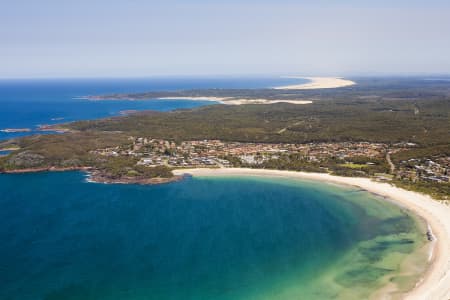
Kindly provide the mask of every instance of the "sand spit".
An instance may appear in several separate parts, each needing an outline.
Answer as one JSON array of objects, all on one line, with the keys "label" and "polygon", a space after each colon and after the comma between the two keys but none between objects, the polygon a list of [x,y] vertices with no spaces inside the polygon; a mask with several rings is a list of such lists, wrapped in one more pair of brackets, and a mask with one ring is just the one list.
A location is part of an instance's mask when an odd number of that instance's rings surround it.
[{"label": "sand spit", "polygon": [[337,77],[288,77],[291,78],[305,79],[310,80],[310,82],[303,84],[275,87],[275,89],[298,90],[321,89],[338,88],[351,86],[357,84],[353,81]]},{"label": "sand spit", "polygon": [[303,104],[311,104],[313,101],[305,100],[293,100],[271,99],[245,99],[229,97],[164,97],[157,99],[166,100],[170,99],[173,100],[181,100],[210,101],[217,102],[222,104],[231,105],[256,104],[269,104],[280,103]]}]

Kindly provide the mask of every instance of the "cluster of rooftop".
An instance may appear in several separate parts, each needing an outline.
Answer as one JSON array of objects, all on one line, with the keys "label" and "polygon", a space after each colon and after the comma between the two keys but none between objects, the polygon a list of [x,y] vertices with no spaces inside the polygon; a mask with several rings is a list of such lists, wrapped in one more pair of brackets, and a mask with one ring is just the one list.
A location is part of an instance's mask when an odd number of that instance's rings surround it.
[{"label": "cluster of rooftop", "polygon": [[419,181],[425,181],[441,183],[450,182],[450,157],[446,156],[438,156],[436,157],[425,158],[419,159],[414,158],[407,160],[401,161],[399,165],[399,169],[397,172],[397,176],[404,179],[408,179],[414,182]]},{"label": "cluster of rooftop", "polygon": [[[285,154],[299,154],[310,162],[317,162],[330,157],[341,159],[346,159],[354,157],[365,157],[370,158],[383,157],[388,145],[380,143],[356,142],[330,143],[282,144],[228,142],[217,140],[204,140],[176,142],[167,140],[155,139],[144,137],[130,137],[130,145],[95,150],[91,152],[103,156],[132,156],[140,158],[137,164],[151,166],[165,165],[171,167],[227,167],[232,165],[229,159],[231,157],[245,164],[257,165],[269,160],[276,159]],[[390,149],[391,154],[399,149]]]}]

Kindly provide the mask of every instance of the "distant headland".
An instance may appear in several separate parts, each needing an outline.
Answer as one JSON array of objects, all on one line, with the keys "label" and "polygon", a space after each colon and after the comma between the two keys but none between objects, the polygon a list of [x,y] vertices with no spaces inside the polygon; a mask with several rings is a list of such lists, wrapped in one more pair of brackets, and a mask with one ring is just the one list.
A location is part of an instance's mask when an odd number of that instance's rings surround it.
[{"label": "distant headland", "polygon": [[98,95],[91,95],[80,97],[80,99],[87,99],[92,101],[111,100],[128,100],[132,101],[143,100],[184,100],[213,101],[221,104],[232,105],[255,104],[274,104],[278,103],[303,104],[311,104],[312,100],[304,96],[301,91],[312,90],[343,88],[356,85],[356,82],[346,79],[335,77],[289,77],[287,78],[307,79],[307,83],[298,84],[260,89],[208,89],[198,90],[170,91],[124,94]]}]

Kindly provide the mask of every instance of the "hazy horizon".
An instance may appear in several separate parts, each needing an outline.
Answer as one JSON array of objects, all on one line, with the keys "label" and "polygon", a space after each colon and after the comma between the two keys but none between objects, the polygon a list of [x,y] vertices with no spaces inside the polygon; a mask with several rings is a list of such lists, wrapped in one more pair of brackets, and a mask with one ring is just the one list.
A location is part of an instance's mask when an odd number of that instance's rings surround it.
[{"label": "hazy horizon", "polygon": [[314,1],[267,0],[261,1],[250,0],[221,2],[200,0],[189,1],[173,0],[161,2],[140,0],[123,3],[113,3],[103,0],[90,3],[86,0],[68,3],[52,0],[30,3],[19,1],[4,3],[0,15],[0,39],[2,43],[0,50],[0,78],[121,78],[211,76],[289,76],[425,76],[450,74],[450,20],[447,16],[450,9],[450,3],[442,0],[420,1],[397,1],[393,4],[387,1],[376,2],[349,0],[331,4],[324,0]]},{"label": "hazy horizon", "polygon": [[161,75],[157,74],[151,75],[139,75],[119,76],[121,75],[114,76],[100,75],[96,76],[92,75],[68,76],[60,76],[56,75],[52,76],[30,76],[0,77],[0,81],[13,81],[40,80],[44,81],[59,80],[63,81],[66,80],[134,80],[157,79],[161,80],[180,79],[225,79],[240,78],[244,79],[271,78],[280,78],[294,76],[294,75],[300,79],[310,77],[340,77],[349,79],[368,78],[418,78],[436,80],[450,80],[450,72],[448,73],[416,73],[400,74],[389,73],[347,74],[320,74],[316,75],[295,73],[285,75],[271,73],[237,74],[171,74]]}]

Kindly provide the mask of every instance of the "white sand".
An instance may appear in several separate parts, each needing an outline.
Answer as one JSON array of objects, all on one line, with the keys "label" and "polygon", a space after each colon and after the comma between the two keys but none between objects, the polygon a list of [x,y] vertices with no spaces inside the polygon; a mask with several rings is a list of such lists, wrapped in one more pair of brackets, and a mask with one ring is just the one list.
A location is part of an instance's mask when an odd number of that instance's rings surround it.
[{"label": "white sand", "polygon": [[312,81],[304,84],[290,85],[277,87],[274,89],[294,89],[299,90],[318,89],[322,89],[335,88],[351,86],[356,84],[355,82],[341,78],[335,77],[288,77],[291,78],[306,79]]},{"label": "white sand", "polygon": [[177,175],[186,174],[190,174],[194,176],[258,176],[281,177],[303,179],[308,179],[347,185],[355,186],[390,199],[402,206],[412,211],[427,221],[429,226],[432,230],[435,239],[433,246],[433,253],[429,255],[431,259],[430,266],[417,286],[405,296],[405,299],[432,300],[450,299],[450,207],[447,206],[425,195],[397,188],[387,183],[382,183],[373,181],[367,178],[343,177],[326,174],[284,171],[253,169],[229,168],[223,168],[219,169],[182,169],[173,171]]},{"label": "white sand", "polygon": [[[253,104],[269,104],[280,103],[303,104],[311,104],[313,101],[305,100],[293,100],[271,99],[251,99],[228,97],[162,97],[157,99],[165,100],[169,99],[184,100],[211,101],[218,102],[222,104],[232,105]],[[323,89],[345,87],[355,85],[356,83],[352,81],[341,78],[335,77],[287,77],[290,78],[305,79],[310,80],[310,82],[303,84],[275,87],[275,89],[287,89],[285,90],[292,89],[304,90],[313,89]]]},{"label": "white sand", "polygon": [[313,101],[305,100],[293,100],[271,99],[272,100],[266,99],[248,99],[228,97],[163,97],[157,99],[165,100],[169,99],[178,100],[184,100],[207,101],[212,101],[228,105],[256,104],[268,104],[281,103],[302,104],[311,104]]}]

